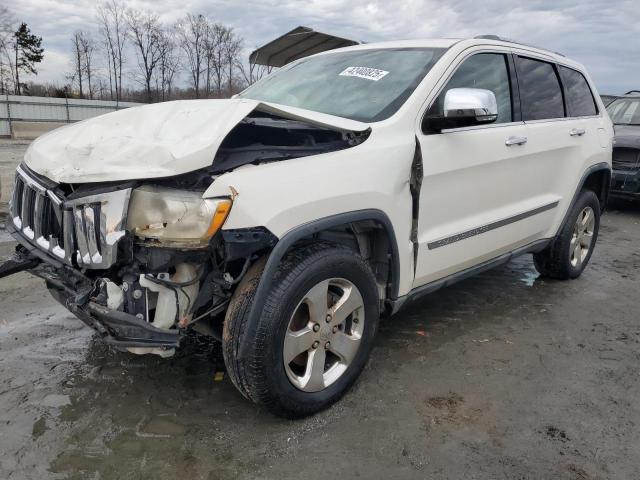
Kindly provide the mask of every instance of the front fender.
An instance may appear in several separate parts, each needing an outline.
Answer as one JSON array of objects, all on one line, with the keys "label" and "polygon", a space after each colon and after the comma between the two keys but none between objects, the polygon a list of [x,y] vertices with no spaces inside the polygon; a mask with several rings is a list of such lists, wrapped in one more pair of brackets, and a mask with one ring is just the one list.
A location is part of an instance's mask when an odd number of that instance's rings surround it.
[{"label": "front fender", "polygon": [[415,144],[413,137],[379,146],[370,138],[365,144],[345,150],[313,156],[291,159],[254,166],[244,166],[219,176],[205,193],[204,197],[235,196],[233,206],[223,230],[265,227],[280,239],[298,227],[320,219],[363,210],[375,210],[381,212],[389,221],[399,253],[399,265],[400,271],[399,294],[404,294],[411,288],[412,246],[410,241],[411,217],[411,197],[409,181]]}]

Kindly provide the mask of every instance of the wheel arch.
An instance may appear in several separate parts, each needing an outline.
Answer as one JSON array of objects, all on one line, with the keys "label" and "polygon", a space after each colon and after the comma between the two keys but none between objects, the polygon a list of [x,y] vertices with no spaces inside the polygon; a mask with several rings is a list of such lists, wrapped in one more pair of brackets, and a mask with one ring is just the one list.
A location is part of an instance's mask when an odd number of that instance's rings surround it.
[{"label": "wheel arch", "polygon": [[574,206],[577,201],[582,190],[588,189],[594,192],[598,198],[600,205],[601,213],[605,209],[609,193],[609,187],[611,176],[611,164],[604,162],[593,165],[586,169],[579,182],[558,230],[556,236],[560,233],[569,220],[569,216]]},{"label": "wheel arch", "polygon": [[599,165],[601,166],[595,165],[596,168],[587,170],[586,175],[583,180],[580,190],[584,189],[588,189],[594,192],[597,196],[599,200],[601,212],[605,209],[609,194],[609,190],[611,179],[611,168],[606,164]]},{"label": "wheel arch", "polygon": [[[348,244],[348,240],[340,240],[336,235],[340,228],[348,228],[355,233],[355,242],[359,244],[358,235],[363,233],[357,231],[362,227],[372,223],[378,226],[376,234],[383,234],[387,242],[387,253],[389,257],[388,273],[387,298],[394,299],[398,297],[400,278],[400,262],[398,245],[393,226],[388,216],[380,210],[374,209],[367,209],[333,215],[312,221],[299,226],[286,233],[275,245],[269,254],[252,303],[249,313],[245,338],[253,338],[256,332],[260,311],[260,306],[265,300],[276,270],[283,257],[299,243],[320,238]],[[246,358],[248,341],[240,346],[239,357]],[[374,274],[378,277],[378,273],[374,268]]]}]

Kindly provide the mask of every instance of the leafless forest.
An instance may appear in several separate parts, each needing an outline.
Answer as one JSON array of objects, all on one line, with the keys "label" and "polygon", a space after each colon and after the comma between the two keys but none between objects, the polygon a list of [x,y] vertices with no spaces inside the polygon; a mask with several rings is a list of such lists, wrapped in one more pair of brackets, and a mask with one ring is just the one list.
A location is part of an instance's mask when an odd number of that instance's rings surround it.
[{"label": "leafless forest", "polygon": [[267,74],[265,66],[248,65],[244,39],[232,28],[200,14],[188,14],[173,24],[163,23],[157,13],[129,8],[118,0],[108,0],[95,7],[95,27],[70,32],[69,45],[70,61],[67,69],[56,84],[39,83],[37,75],[38,65],[47,54],[43,48],[39,58],[34,52],[40,44],[37,32],[24,31],[28,26],[15,17],[8,7],[0,7],[0,93],[128,101],[154,102],[182,98],[211,98],[228,97]]}]

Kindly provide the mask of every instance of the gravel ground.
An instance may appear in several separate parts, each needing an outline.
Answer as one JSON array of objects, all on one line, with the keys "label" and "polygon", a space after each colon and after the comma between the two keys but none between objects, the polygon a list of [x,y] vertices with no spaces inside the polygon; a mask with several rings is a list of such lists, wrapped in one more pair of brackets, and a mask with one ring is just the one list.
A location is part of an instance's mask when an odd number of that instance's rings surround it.
[{"label": "gravel ground", "polygon": [[[299,422],[277,419],[243,399],[226,377],[216,381],[223,369],[219,344],[192,342],[175,358],[138,357],[113,351],[94,338],[92,332],[50,298],[40,281],[23,273],[0,281],[0,479],[46,478],[111,479],[133,478],[254,479],[306,478],[483,479],[640,479],[640,325],[638,321],[640,206],[619,205],[604,216],[600,236],[591,264],[580,279],[566,283],[539,279],[528,256],[432,295],[383,323],[369,365],[350,393],[332,409]],[[10,252],[13,244],[0,229],[0,256]]]}]

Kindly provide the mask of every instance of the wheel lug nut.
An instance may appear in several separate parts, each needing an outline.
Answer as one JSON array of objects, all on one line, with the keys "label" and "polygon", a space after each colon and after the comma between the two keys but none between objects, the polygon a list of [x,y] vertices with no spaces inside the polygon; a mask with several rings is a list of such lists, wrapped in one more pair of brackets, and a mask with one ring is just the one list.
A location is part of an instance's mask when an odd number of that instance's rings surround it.
[{"label": "wheel lug nut", "polygon": [[316,324],[313,325],[313,330],[314,332],[318,332],[320,328],[320,325],[316,323]]},{"label": "wheel lug nut", "polygon": [[330,347],[330,342],[326,342],[325,347],[325,349],[329,349]]},{"label": "wheel lug nut", "polygon": [[332,317],[331,314],[328,314],[326,317],[326,321],[327,323],[331,322]]},{"label": "wheel lug nut", "polygon": [[315,349],[319,346],[319,341],[315,341],[312,345],[312,348]]},{"label": "wheel lug nut", "polygon": [[359,319],[356,317],[353,318],[353,323],[356,324],[360,323],[359,322]]},{"label": "wheel lug nut", "polygon": [[334,326],[332,330],[332,333],[336,334],[335,333],[337,332],[338,328],[337,326]]}]

